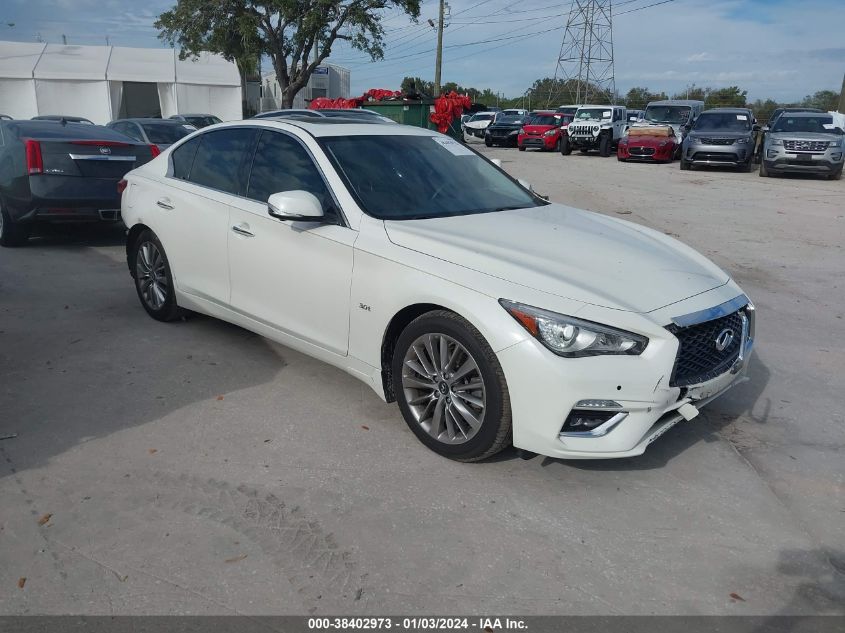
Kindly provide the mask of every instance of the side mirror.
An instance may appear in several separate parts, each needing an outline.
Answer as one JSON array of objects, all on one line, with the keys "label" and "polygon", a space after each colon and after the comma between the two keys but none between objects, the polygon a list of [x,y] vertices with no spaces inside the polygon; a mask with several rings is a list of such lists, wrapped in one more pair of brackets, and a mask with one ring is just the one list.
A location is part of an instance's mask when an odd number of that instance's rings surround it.
[{"label": "side mirror", "polygon": [[529,191],[532,192],[534,191],[532,185],[526,181],[522,179],[517,179],[518,183],[524,188]]},{"label": "side mirror", "polygon": [[318,221],[324,217],[324,212],[321,204],[317,197],[310,193],[302,190],[294,190],[271,194],[268,200],[268,212],[270,216],[283,220]]}]

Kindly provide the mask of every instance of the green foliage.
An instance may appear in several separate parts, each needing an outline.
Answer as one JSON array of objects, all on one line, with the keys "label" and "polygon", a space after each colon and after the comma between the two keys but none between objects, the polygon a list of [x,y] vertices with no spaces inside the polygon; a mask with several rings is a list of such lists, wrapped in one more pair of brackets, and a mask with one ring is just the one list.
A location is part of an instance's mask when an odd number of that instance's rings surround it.
[{"label": "green foliage", "polygon": [[836,111],[838,107],[840,97],[840,93],[829,90],[822,90],[810,95],[806,96],[800,105],[807,107],[812,107],[822,109],[826,111]]},{"label": "green foliage", "polygon": [[231,61],[236,61],[244,74],[242,65],[266,55],[270,57],[281,89],[283,104],[290,107],[294,97],[307,83],[315,68],[328,57],[335,42],[339,40],[347,41],[351,47],[369,54],[372,60],[382,59],[384,50],[383,8],[399,8],[415,20],[419,15],[420,0],[178,0],[174,8],[161,14],[155,24],[162,40],[181,48],[181,57],[192,57],[203,51],[218,53]]},{"label": "green foliage", "polygon": [[647,87],[634,87],[629,90],[624,99],[624,102],[627,108],[632,109],[640,110],[644,109],[649,102],[654,101],[665,100],[669,97],[663,92],[651,92]]}]

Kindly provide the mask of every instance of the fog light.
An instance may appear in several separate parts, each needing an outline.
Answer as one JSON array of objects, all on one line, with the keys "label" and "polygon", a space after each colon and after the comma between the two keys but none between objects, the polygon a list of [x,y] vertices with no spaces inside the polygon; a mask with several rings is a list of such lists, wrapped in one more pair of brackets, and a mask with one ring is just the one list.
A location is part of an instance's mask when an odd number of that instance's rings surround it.
[{"label": "fog light", "polygon": [[573,410],[567,418],[561,430],[563,432],[584,432],[593,430],[609,420],[616,415],[616,412],[610,411],[585,411]]},{"label": "fog light", "polygon": [[831,159],[834,161],[838,161],[842,159],[843,154],[842,152],[839,152],[831,154]]},{"label": "fog light", "polygon": [[769,158],[773,158],[777,156],[778,155],[778,151],[769,149],[768,151],[767,149],[767,157]]},{"label": "fog light", "polygon": [[581,400],[576,403],[575,408],[578,409],[582,408],[595,409],[621,409],[622,405],[615,401],[609,400],[589,399],[587,400]]}]

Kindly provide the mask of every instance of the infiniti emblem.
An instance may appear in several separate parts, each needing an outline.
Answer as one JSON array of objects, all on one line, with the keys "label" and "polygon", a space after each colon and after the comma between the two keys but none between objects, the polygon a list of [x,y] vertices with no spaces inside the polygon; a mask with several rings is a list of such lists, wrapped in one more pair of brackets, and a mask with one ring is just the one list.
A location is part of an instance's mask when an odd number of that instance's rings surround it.
[{"label": "infiniti emblem", "polygon": [[720,332],[717,336],[715,340],[715,347],[717,351],[721,352],[725,350],[732,342],[734,338],[734,333],[732,329],[726,328]]},{"label": "infiniti emblem", "polygon": [[111,149],[107,147],[99,147],[99,152],[102,154],[107,155],[111,154]]}]

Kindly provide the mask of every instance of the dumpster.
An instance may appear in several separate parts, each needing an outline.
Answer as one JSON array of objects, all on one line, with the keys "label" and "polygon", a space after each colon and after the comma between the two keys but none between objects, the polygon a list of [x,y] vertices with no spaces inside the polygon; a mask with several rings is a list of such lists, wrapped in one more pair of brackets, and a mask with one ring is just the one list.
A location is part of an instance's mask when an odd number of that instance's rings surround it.
[{"label": "dumpster", "polygon": [[[430,116],[434,111],[434,99],[421,100],[372,101],[361,103],[362,108],[374,111],[401,124],[430,129],[437,132],[437,126],[430,121]],[[452,120],[446,134],[457,140],[463,140],[459,118]]]}]

